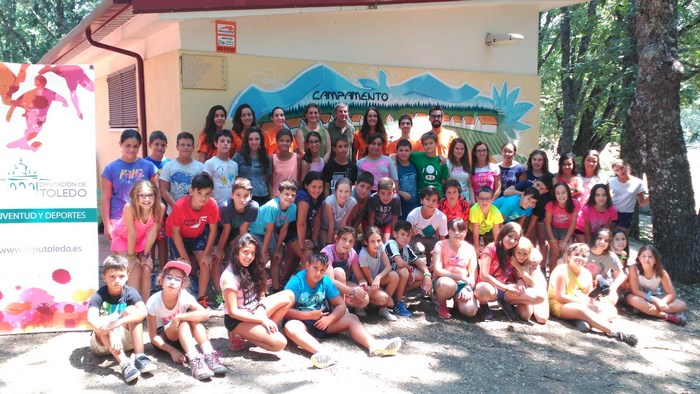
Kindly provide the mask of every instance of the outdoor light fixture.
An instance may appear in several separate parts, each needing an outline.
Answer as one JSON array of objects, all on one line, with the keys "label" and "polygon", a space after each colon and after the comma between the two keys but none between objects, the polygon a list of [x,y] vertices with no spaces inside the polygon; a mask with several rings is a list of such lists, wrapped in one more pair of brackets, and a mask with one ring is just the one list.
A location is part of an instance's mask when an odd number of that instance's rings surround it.
[{"label": "outdoor light fixture", "polygon": [[504,33],[498,34],[486,33],[485,44],[487,46],[496,46],[513,45],[517,44],[524,39],[523,35],[515,33]]}]

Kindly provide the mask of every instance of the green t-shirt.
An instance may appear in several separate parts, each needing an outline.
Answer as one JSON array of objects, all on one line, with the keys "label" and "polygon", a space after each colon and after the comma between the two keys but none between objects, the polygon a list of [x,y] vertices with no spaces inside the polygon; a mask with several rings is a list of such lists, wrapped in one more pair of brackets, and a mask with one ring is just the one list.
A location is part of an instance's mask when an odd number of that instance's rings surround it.
[{"label": "green t-shirt", "polygon": [[442,189],[443,180],[447,179],[449,175],[449,171],[446,163],[441,165],[439,156],[429,157],[423,152],[413,152],[410,157],[410,161],[415,165],[418,170],[417,179],[417,185],[419,193],[425,186],[432,186],[436,187],[440,194],[440,198],[444,197]]}]

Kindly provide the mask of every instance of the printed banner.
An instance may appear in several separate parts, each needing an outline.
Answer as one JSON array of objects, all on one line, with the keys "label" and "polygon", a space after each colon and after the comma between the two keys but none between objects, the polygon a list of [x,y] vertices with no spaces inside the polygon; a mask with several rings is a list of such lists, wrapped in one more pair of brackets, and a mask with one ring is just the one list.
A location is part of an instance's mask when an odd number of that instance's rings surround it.
[{"label": "printed banner", "polygon": [[0,334],[86,329],[87,302],[97,286],[98,252],[97,227],[97,186],[96,182],[94,73],[91,66],[65,65],[36,65],[0,63],[0,192],[2,196],[0,203]]}]

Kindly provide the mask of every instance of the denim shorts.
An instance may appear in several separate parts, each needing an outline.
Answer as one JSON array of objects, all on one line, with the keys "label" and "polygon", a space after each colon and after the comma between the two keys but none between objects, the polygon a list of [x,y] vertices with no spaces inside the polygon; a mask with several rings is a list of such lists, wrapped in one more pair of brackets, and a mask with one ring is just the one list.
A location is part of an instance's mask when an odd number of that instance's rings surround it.
[{"label": "denim shorts", "polygon": [[[209,231],[207,227],[201,235],[196,238],[182,238],[186,252],[191,253],[195,251],[203,251],[206,247],[207,240]],[[188,257],[186,256],[180,256],[172,237],[168,237],[167,241],[170,254],[171,257],[175,259],[182,257]]]}]

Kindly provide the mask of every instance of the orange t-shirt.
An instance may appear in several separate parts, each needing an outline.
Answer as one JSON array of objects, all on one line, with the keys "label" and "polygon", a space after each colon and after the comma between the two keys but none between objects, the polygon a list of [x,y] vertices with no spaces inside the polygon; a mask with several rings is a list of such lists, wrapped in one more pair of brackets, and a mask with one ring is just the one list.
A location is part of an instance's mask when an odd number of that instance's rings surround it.
[{"label": "orange t-shirt", "polygon": [[[357,161],[366,155],[367,145],[362,136],[360,131],[355,131],[353,139],[353,148],[357,153]],[[388,143],[385,142],[384,146],[382,148],[382,155],[389,155]]]},{"label": "orange t-shirt", "polygon": [[[438,134],[437,155],[447,158],[449,151],[449,146],[453,139],[458,137],[455,131],[445,128],[441,128],[441,130]],[[423,152],[423,148],[422,141],[419,139],[414,147],[414,151]],[[465,154],[469,154],[466,151]]]},{"label": "orange t-shirt", "polygon": [[[397,148],[398,142],[403,138],[399,138],[399,139],[393,141],[389,143],[388,148],[388,155],[395,154],[397,153]],[[419,141],[408,139],[411,144],[412,150],[412,151],[416,151],[417,144]]]},{"label": "orange t-shirt", "polygon": [[[208,145],[205,134],[201,134],[198,143],[197,153],[206,153],[206,161],[213,157],[217,155],[217,149]],[[229,158],[232,158],[235,152],[239,151],[234,149],[233,150],[233,145],[229,153]],[[233,139],[234,143],[236,138],[235,133],[231,133],[235,135]]]},{"label": "orange t-shirt", "polygon": [[[269,156],[277,152],[278,148],[277,147],[276,135],[279,130],[274,123],[270,126],[266,126],[263,130],[263,133],[265,141],[265,145]],[[297,150],[297,146],[296,139],[293,132],[292,134],[292,144],[290,149],[293,152]]]}]

